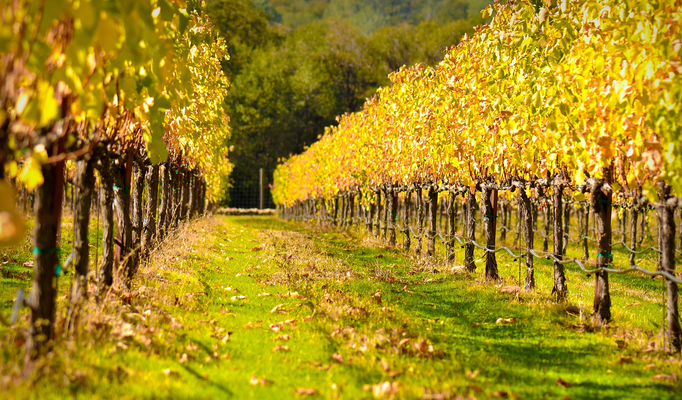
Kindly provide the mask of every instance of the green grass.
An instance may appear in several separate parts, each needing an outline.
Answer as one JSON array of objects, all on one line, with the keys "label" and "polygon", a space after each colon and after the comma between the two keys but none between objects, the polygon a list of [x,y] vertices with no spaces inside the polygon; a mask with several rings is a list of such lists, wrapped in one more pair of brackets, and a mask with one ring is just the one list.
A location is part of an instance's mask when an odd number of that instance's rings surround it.
[{"label": "green grass", "polygon": [[[307,225],[284,222],[271,217],[209,217],[187,226],[155,254],[151,263],[144,268],[133,293],[115,292],[86,308],[78,333],[72,339],[59,328],[55,352],[32,377],[20,380],[21,330],[26,324],[25,312],[19,328],[0,328],[0,386],[9,398],[256,398],[295,398],[297,389],[314,389],[319,397],[356,399],[394,396],[398,398],[454,398],[458,395],[480,398],[570,399],[678,399],[682,384],[651,378],[680,372],[680,358],[661,351],[660,330],[664,311],[662,281],[634,276],[613,276],[611,282],[614,321],[608,329],[589,332],[593,279],[568,267],[569,302],[586,311],[587,317],[571,316],[551,299],[551,263],[542,259],[536,266],[537,291],[517,296],[501,293],[498,285],[485,284],[480,273],[470,275],[457,272],[438,260],[420,260],[353,231],[347,232],[323,230]],[[15,288],[28,286],[28,279],[3,277],[31,254],[28,245],[5,253],[15,261],[2,266],[1,312],[7,315]],[[519,264],[503,254],[497,259],[506,284],[516,283]],[[68,300],[60,298],[58,324]],[[510,323],[496,323],[499,318],[514,320]],[[617,262],[626,255],[614,252]],[[69,244],[66,228],[63,246]],[[645,350],[654,341],[655,351]],[[290,340],[277,340],[287,334]]]}]

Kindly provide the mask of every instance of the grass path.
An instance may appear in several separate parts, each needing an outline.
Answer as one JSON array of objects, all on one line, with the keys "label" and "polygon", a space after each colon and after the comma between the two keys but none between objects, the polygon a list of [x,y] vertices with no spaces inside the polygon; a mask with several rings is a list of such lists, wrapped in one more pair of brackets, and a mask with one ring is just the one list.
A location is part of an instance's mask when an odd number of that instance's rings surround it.
[{"label": "grass path", "polygon": [[[90,304],[73,341],[58,328],[57,350],[31,380],[20,380],[21,327],[0,330],[0,398],[167,398],[186,399],[231,398],[275,399],[317,396],[324,398],[394,398],[629,399],[680,399],[681,383],[663,379],[681,371],[680,357],[646,350],[660,324],[660,304],[626,307],[655,294],[656,283],[628,287],[629,277],[613,283],[618,296],[616,325],[604,332],[590,333],[584,317],[570,315],[541,294],[515,296],[500,292],[500,288],[440,265],[416,261],[397,251],[348,233],[312,230],[266,217],[211,217],[192,223],[155,254],[132,293],[109,292],[99,304]],[[584,308],[590,280],[577,274],[568,276],[573,300]],[[545,288],[549,268],[538,266],[539,293]],[[503,276],[515,276],[516,263],[500,263]],[[7,314],[10,289],[0,290],[2,312]],[[29,284],[13,273],[11,288]],[[60,298],[60,321],[67,300]]]}]

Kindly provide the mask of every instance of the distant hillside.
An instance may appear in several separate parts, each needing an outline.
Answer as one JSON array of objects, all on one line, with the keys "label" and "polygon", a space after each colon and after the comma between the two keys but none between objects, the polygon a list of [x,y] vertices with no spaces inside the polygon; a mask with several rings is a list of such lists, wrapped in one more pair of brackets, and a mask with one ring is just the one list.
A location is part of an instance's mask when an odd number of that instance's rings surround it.
[{"label": "distant hillside", "polygon": [[442,24],[476,15],[486,6],[493,1],[487,0],[253,0],[255,5],[263,9],[270,17],[272,21],[293,28],[323,19],[343,18],[347,20],[357,29],[365,34],[369,34],[386,25],[397,25],[403,23],[415,25],[425,21],[431,21]]}]

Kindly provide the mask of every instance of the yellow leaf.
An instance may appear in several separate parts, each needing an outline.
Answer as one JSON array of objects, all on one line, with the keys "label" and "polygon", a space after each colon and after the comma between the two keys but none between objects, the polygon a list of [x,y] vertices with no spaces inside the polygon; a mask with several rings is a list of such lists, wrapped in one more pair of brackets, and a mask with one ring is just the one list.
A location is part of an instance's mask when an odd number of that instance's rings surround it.
[{"label": "yellow leaf", "polygon": [[40,164],[32,154],[32,157],[28,159],[24,167],[19,175],[19,180],[24,183],[29,190],[33,190],[37,186],[43,183],[44,181]]}]

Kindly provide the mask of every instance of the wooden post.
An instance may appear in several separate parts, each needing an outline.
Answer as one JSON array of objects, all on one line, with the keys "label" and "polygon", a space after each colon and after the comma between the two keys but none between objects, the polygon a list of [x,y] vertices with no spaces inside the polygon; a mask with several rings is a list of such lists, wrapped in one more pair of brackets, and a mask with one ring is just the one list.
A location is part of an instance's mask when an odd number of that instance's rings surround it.
[{"label": "wooden post", "polygon": [[[670,186],[660,183],[659,188],[660,200],[657,206],[660,217],[661,225],[660,231],[662,236],[661,245],[661,269],[675,276],[675,224],[674,213],[678,199],[670,196]],[[679,353],[682,339],[682,330],[680,326],[678,303],[678,284],[670,280],[665,279],[667,291],[667,304],[668,336],[669,344]]]},{"label": "wooden post", "polygon": [[433,185],[428,189],[428,221],[429,225],[427,233],[427,256],[431,257],[435,255],[435,244],[437,231],[438,203],[438,193]]},{"label": "wooden post", "polygon": [[530,252],[534,246],[533,215],[530,200],[526,192],[525,187],[521,186],[519,189],[519,206],[522,218],[522,229],[524,238],[526,245],[526,254],[525,258],[526,268],[526,277],[524,285],[526,290],[531,290],[535,288],[534,269],[534,262],[533,256]]},{"label": "wooden post", "polygon": [[448,192],[447,215],[448,241],[446,246],[447,260],[449,262],[453,262],[455,259],[454,247],[455,229],[455,207],[456,197],[454,192],[450,191]]},{"label": "wooden post", "polygon": [[[475,194],[468,190],[467,189],[466,212],[466,223],[467,237],[469,241],[475,241],[475,227],[477,203],[476,202]],[[465,246],[465,256],[464,263],[465,267],[468,272],[473,272],[477,269],[473,258],[474,252],[474,247],[473,243],[467,243]]]},{"label": "wooden post", "polygon": [[264,209],[264,183],[265,185],[264,176],[264,170],[263,168],[259,168],[259,207],[260,209]]},{"label": "wooden post", "polygon": [[[563,177],[556,177],[553,186],[553,210],[554,214],[553,223],[553,254],[558,260],[563,260],[563,255],[564,249],[563,244],[564,236],[562,218],[563,220],[563,202],[562,204],[564,183]],[[554,260],[553,266],[554,276],[554,286],[552,292],[556,294],[558,301],[563,301],[567,295],[567,289],[563,263],[562,264]]]},{"label": "wooden post", "polygon": [[[497,189],[492,188],[485,183],[482,187],[481,196],[484,232],[486,237],[486,247],[490,250],[495,250],[496,242],[496,230],[497,208]],[[498,281],[500,278],[495,253],[491,251],[486,251],[486,268],[485,273],[486,281]]]},{"label": "wooden post", "polygon": [[412,191],[408,188],[405,193],[405,197],[404,216],[403,226],[404,232],[404,238],[403,247],[405,251],[409,251],[411,243],[411,233],[409,228],[410,220],[410,209],[411,197]]}]

